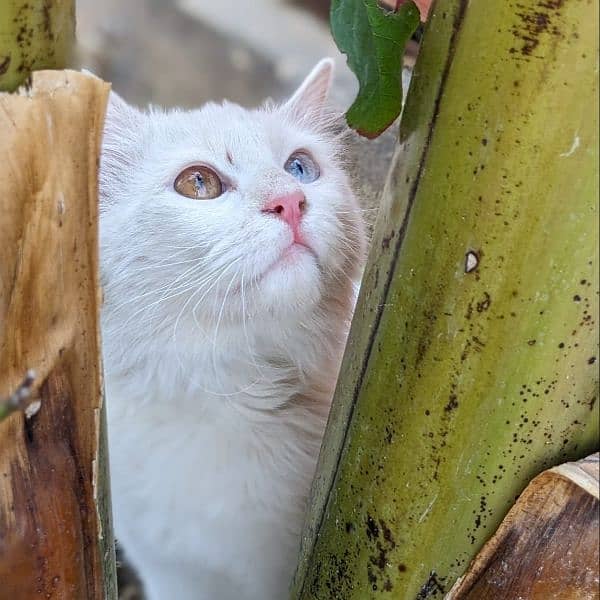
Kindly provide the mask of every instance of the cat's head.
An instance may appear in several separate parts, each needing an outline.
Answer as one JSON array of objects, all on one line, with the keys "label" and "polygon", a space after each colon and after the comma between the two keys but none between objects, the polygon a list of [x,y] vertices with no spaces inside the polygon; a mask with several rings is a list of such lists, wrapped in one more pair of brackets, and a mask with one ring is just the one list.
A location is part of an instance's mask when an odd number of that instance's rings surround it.
[{"label": "cat's head", "polygon": [[153,318],[171,328],[195,323],[205,328],[219,322],[240,323],[249,315],[258,320],[305,320],[324,298],[349,293],[349,280],[357,278],[362,265],[364,236],[360,210],[341,163],[340,136],[334,130],[326,102],[332,75],[332,61],[325,59],[317,65],[292,97],[283,104],[248,110],[232,103],[208,104],[197,110],[138,111],[112,93],[107,111],[100,176],[102,271],[108,309],[136,321]]}]

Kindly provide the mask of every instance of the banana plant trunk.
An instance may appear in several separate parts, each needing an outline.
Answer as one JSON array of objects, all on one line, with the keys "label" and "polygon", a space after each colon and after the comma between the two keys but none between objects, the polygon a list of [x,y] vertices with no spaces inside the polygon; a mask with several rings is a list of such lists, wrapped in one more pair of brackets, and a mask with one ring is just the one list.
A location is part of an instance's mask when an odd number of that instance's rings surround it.
[{"label": "banana plant trunk", "polygon": [[[112,599],[117,597],[114,549],[111,523],[98,315],[100,300],[98,277],[97,222],[98,209],[97,178],[101,134],[109,86],[99,79],[71,71],[36,71],[43,67],[64,68],[73,46],[75,25],[73,0],[1,0],[0,5],[0,481],[0,599],[62,598]],[[28,370],[36,372],[26,378],[34,401],[24,413],[2,400],[12,394]],[[8,94],[27,80],[28,88]]]},{"label": "banana plant trunk", "polygon": [[527,483],[544,468],[591,454],[598,446],[598,49],[596,6],[586,0],[439,0],[435,5],[424,37],[402,119],[399,143],[383,196],[369,260],[319,462],[291,598],[432,598],[448,591],[496,528]]},{"label": "banana plant trunk", "polygon": [[61,69],[67,66],[72,54],[75,37],[75,0],[1,0],[0,5],[0,90],[11,91],[26,81],[32,71],[44,69]]}]

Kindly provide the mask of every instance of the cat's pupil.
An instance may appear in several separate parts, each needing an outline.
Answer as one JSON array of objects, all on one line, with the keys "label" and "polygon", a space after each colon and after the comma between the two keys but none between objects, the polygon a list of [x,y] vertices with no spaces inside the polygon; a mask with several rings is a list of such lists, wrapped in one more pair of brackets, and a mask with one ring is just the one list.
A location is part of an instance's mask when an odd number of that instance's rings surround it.
[{"label": "cat's pupil", "polygon": [[201,189],[204,188],[204,180],[201,174],[197,173],[195,175],[195,184],[197,189]]},{"label": "cat's pupil", "polygon": [[311,183],[319,177],[319,167],[312,157],[305,152],[301,151],[297,151],[290,156],[284,166],[285,170],[302,183]]}]

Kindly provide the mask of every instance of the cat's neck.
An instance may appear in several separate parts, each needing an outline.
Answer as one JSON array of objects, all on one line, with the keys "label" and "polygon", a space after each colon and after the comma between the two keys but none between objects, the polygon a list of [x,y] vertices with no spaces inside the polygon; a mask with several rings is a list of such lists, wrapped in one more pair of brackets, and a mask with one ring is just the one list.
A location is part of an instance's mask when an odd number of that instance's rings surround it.
[{"label": "cat's neck", "polygon": [[[129,398],[131,403],[162,404],[205,416],[209,413],[220,414],[224,407],[229,406],[261,421],[268,411],[295,410],[297,405],[310,406],[311,402],[327,407],[334,389],[346,335],[351,309],[350,301],[344,302],[339,299],[352,297],[351,291],[344,296],[325,297],[311,318],[296,322],[270,323],[268,319],[258,319],[242,324],[221,323],[218,330],[201,331],[189,326],[182,329],[174,341],[171,327],[151,329],[145,332],[135,327],[118,328],[108,305],[104,318],[105,329],[110,332],[106,337],[109,345],[106,349],[107,370],[110,374],[108,385],[119,396]],[[123,314],[118,314],[118,322],[123,321]]]}]

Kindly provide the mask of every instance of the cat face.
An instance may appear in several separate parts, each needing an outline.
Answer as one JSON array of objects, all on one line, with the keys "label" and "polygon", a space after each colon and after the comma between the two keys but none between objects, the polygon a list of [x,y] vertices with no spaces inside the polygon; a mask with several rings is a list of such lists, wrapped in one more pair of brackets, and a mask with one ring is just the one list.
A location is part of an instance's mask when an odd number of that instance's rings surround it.
[{"label": "cat face", "polygon": [[135,319],[153,319],[168,326],[193,323],[205,329],[219,323],[238,324],[250,317],[272,321],[305,320],[327,294],[335,296],[337,285],[347,291],[348,280],[358,276],[362,260],[364,237],[360,210],[340,164],[339,138],[333,133],[324,106],[332,75],[332,61],[320,62],[291,99],[283,105],[251,110],[229,103],[207,105],[198,110],[141,113],[112,93],[106,119],[100,175],[102,275],[107,309]]}]

